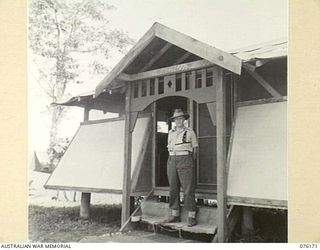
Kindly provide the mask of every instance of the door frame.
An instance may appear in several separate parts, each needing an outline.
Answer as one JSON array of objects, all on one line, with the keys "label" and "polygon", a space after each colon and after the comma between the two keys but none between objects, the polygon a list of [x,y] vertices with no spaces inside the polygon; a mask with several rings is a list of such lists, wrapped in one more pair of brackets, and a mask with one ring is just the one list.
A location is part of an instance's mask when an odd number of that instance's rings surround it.
[{"label": "door frame", "polygon": [[[157,178],[159,178],[157,171],[158,168],[157,163],[157,125],[158,119],[157,100],[152,104],[153,120],[153,132],[154,130],[152,141],[153,149],[152,164],[153,172],[152,177],[153,189],[155,190],[155,194],[166,196],[170,195],[169,194],[169,186],[161,186],[157,185],[158,181]],[[199,171],[199,149],[197,153],[196,172],[196,197],[201,198],[216,199],[217,189],[216,191],[217,184],[210,184],[204,183],[199,185],[198,181]],[[187,102],[187,111],[190,117],[188,121],[189,127],[193,129],[196,133],[197,137],[199,137],[199,103],[189,97],[185,97]]]}]

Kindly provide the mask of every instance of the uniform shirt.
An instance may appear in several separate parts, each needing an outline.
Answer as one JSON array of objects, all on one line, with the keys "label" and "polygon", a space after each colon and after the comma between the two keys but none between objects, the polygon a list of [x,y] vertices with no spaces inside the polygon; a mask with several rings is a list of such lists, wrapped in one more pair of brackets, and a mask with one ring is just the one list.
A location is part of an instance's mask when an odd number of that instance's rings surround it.
[{"label": "uniform shirt", "polygon": [[172,129],[169,131],[168,138],[168,143],[167,147],[169,152],[185,151],[189,151],[192,152],[194,147],[198,147],[198,143],[197,138],[194,131],[191,128],[185,127],[180,131],[176,130],[177,129]]}]

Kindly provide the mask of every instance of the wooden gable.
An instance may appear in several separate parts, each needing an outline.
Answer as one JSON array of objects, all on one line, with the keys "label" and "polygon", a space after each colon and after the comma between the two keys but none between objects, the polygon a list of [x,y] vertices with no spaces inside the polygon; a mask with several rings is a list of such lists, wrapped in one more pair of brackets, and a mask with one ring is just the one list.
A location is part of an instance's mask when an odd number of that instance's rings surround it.
[{"label": "wooden gable", "polygon": [[154,65],[157,65],[157,68],[161,68],[181,64],[179,63],[198,61],[202,59],[205,63],[212,65],[217,65],[221,67],[237,74],[241,74],[241,60],[238,58],[230,54],[195,39],[158,23],[155,23],[136,44],[113,69],[98,85],[95,90],[95,95],[97,96],[107,89],[109,89],[123,83],[123,79],[119,79],[120,74],[124,73],[128,75],[139,73],[154,69]]}]

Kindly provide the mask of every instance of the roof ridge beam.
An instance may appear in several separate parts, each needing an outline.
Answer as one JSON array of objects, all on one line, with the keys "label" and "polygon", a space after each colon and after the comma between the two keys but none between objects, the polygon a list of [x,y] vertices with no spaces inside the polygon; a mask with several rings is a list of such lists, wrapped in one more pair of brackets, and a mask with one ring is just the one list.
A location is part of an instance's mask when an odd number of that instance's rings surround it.
[{"label": "roof ridge beam", "polygon": [[221,67],[240,75],[241,73],[241,59],[234,56],[228,53],[211,46],[207,44],[197,40],[189,36],[167,27],[158,23],[155,23],[155,36],[160,38],[185,50],[189,52],[205,59]]}]

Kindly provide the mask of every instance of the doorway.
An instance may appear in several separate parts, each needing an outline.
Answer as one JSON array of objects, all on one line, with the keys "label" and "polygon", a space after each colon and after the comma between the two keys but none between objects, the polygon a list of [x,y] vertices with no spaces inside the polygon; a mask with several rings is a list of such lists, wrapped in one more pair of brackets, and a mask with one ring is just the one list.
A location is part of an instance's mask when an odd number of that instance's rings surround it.
[{"label": "doorway", "polygon": [[[156,101],[156,153],[155,186],[158,188],[168,188],[169,186],[167,175],[167,161],[168,157],[167,142],[169,130],[174,126],[174,122],[169,122],[168,120],[171,116],[174,109],[178,108],[182,109],[190,114],[190,118],[187,120],[185,125],[193,129],[197,135],[199,146],[197,159],[195,164],[196,172],[196,192],[202,193],[205,192],[216,193],[217,183],[216,133],[215,114],[215,103],[202,103],[200,104],[185,97],[177,96],[172,96],[170,97],[166,97]],[[227,142],[230,136],[231,128],[230,124],[231,122],[230,116],[231,114],[230,105],[227,105]],[[227,95],[227,101],[230,102],[229,95]]]},{"label": "doorway", "polygon": [[[156,131],[156,162],[155,181],[156,187],[169,187],[169,184],[167,176],[167,162],[169,154],[167,148],[168,132],[174,126],[174,122],[169,122],[168,119],[172,116],[173,110],[179,108],[189,113],[191,112],[188,103],[189,99],[185,97],[175,96],[166,97],[156,101],[156,124],[157,122]],[[190,126],[190,120],[193,116],[190,114],[190,119],[186,121],[186,126]]]}]

